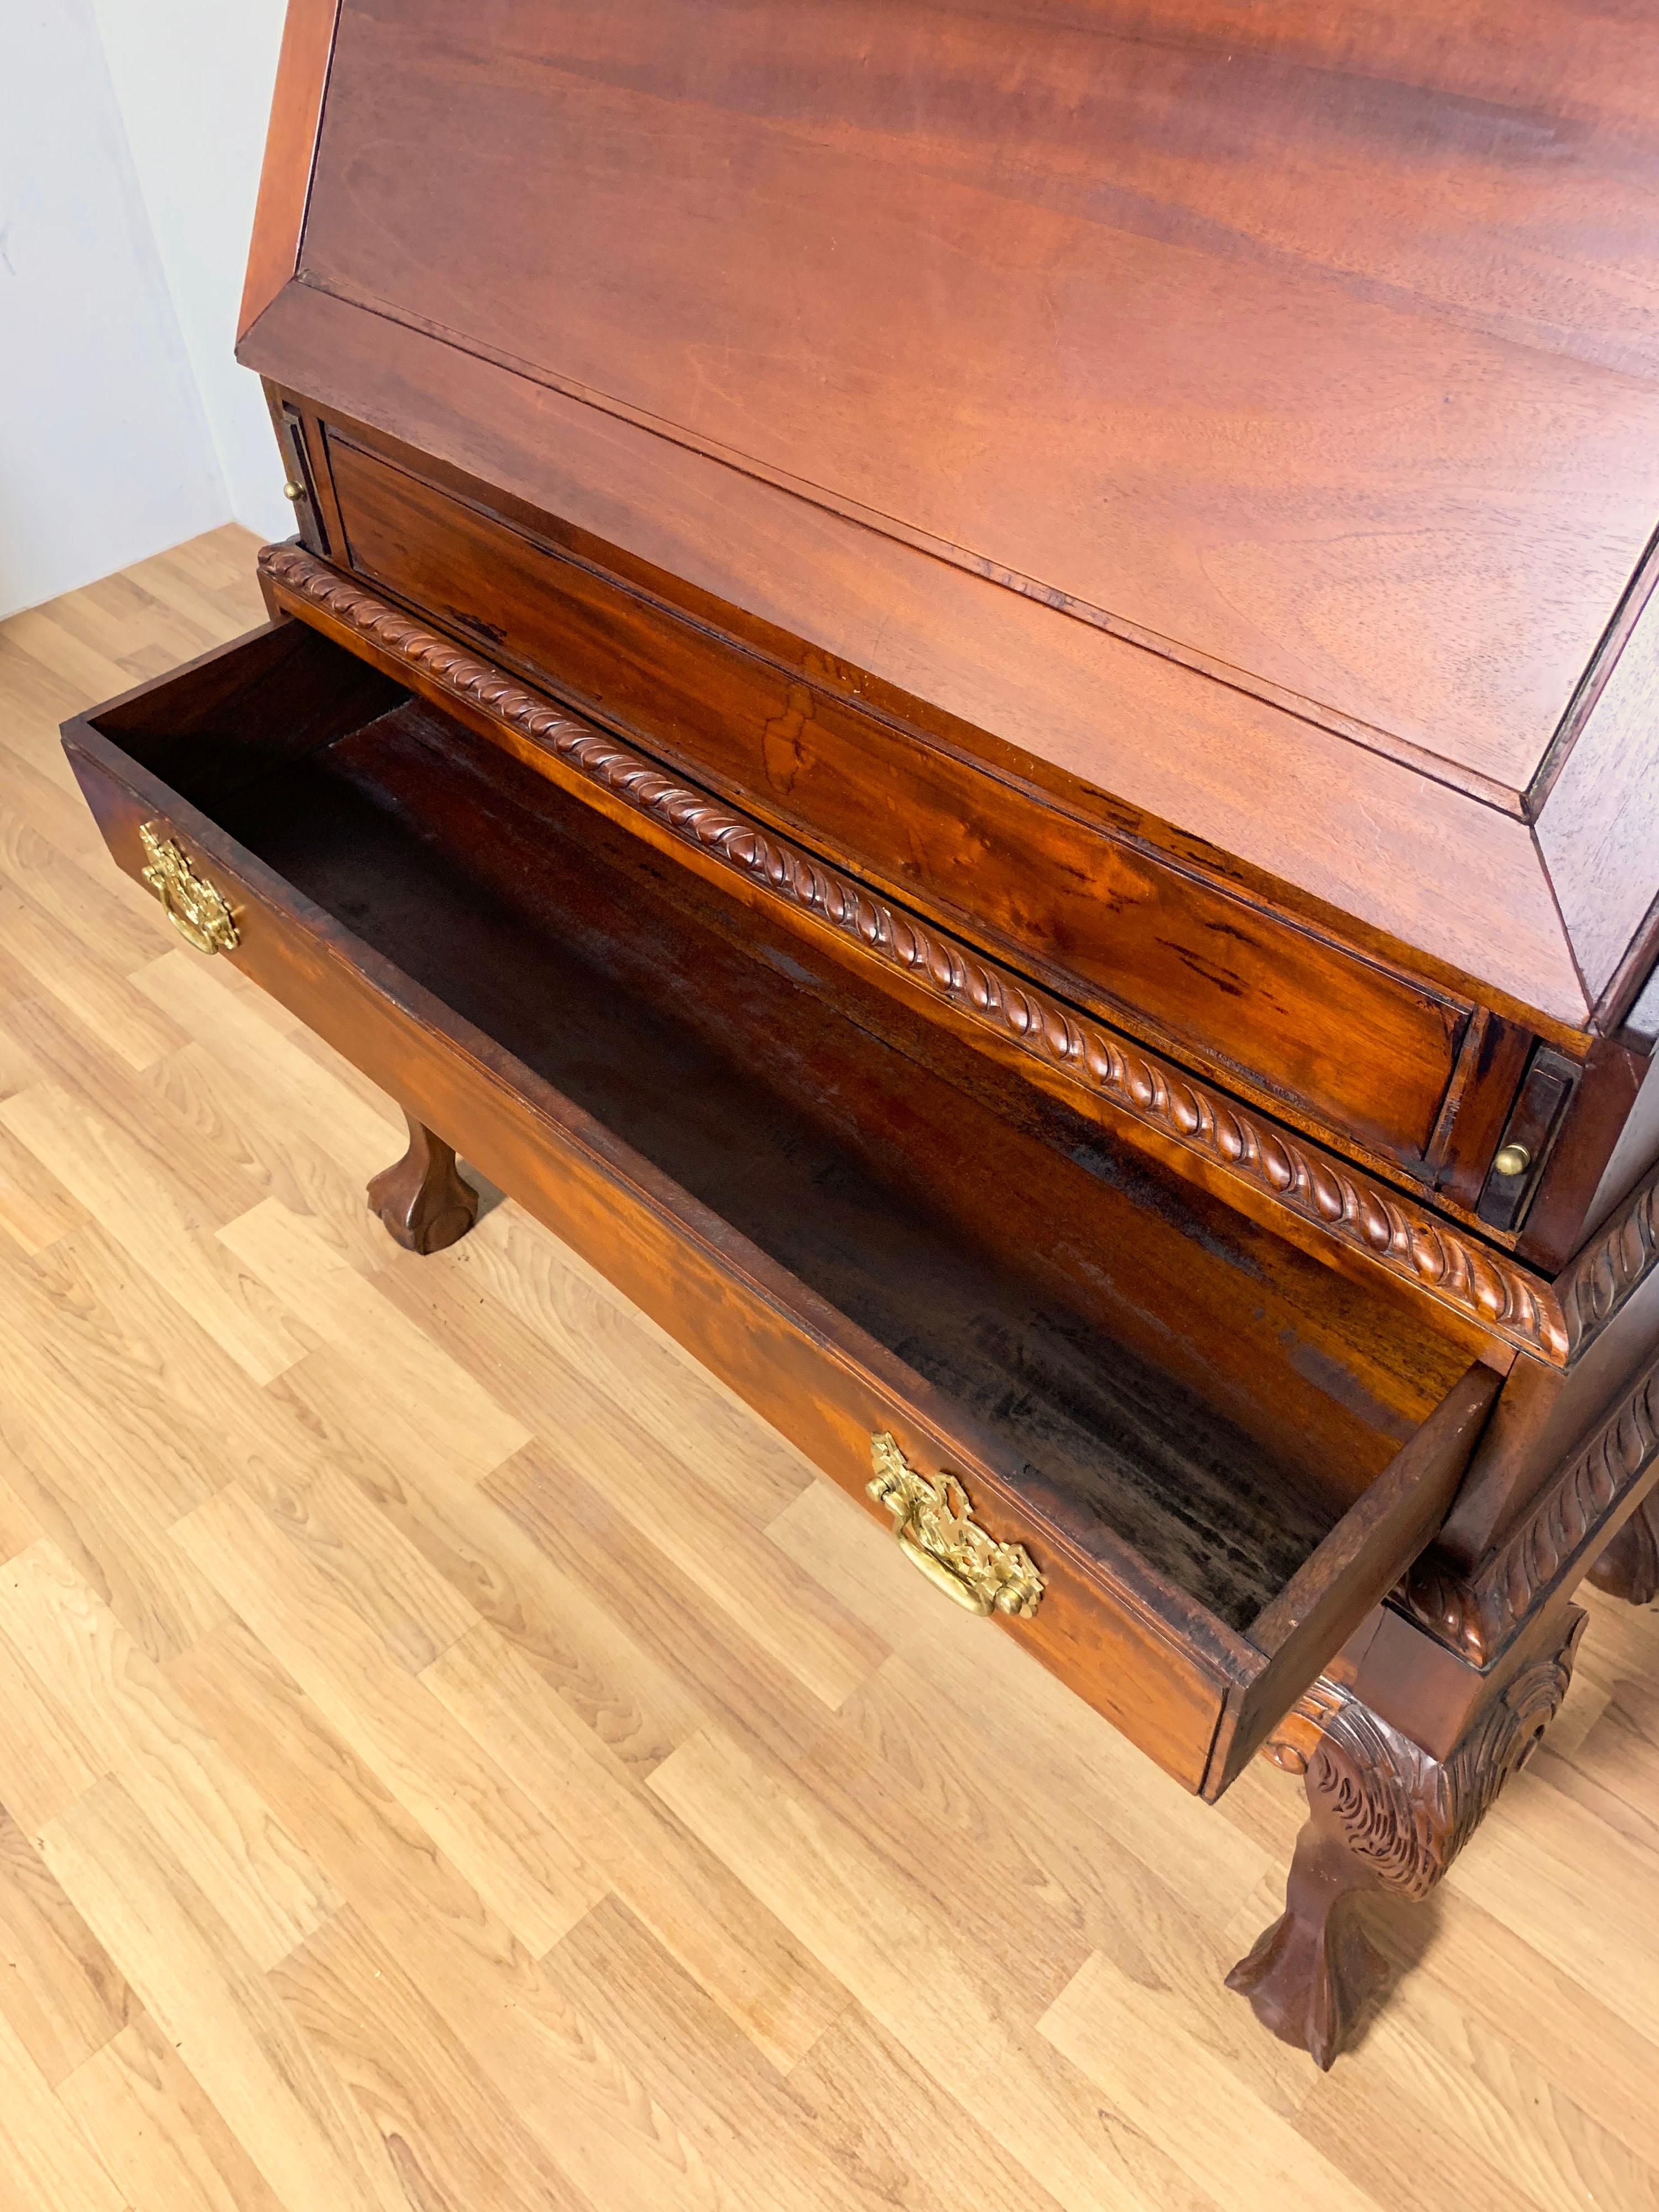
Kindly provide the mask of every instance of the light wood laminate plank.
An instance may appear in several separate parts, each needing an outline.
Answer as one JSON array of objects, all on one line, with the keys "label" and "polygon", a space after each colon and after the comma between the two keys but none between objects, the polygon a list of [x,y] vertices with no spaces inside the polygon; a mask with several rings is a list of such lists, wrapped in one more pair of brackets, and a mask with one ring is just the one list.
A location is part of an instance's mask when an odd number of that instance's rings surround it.
[{"label": "light wood laminate plank", "polygon": [[1595,1599],[1572,1691],[1549,1741],[1422,1913],[1375,1921],[1411,1970],[1384,2014],[1328,2077],[1263,2034],[1218,1977],[1276,1909],[1301,1792],[1258,1763],[1213,1810],[1196,1805],[1014,1648],[927,1593],[884,1533],[510,1202],[431,1261],[399,1252],[363,1210],[362,1182],[399,1149],[391,1102],[234,969],[178,948],[149,899],[110,866],[58,747],[58,719],[262,617],[249,535],[228,526],[0,629],[0,2212],[976,2212],[980,2203],[1284,2212],[1659,2212],[1659,1617]]}]

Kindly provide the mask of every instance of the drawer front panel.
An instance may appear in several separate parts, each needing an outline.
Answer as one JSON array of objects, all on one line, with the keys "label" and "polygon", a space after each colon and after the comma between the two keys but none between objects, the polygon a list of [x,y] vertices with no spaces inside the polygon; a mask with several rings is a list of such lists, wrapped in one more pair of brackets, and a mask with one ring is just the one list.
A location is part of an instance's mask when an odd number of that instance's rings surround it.
[{"label": "drawer front panel", "polygon": [[[182,870],[228,910],[222,952],[592,1262],[891,1530],[890,1515],[870,1498],[872,1437],[888,1431],[918,1471],[959,1476],[979,1521],[996,1540],[1024,1547],[1045,1583],[1035,1616],[994,1619],[1189,1790],[1201,1788],[1223,1706],[1260,1668],[1256,1654],[1192,1604],[1152,1581],[1126,1546],[1116,1575],[1031,1516],[942,1397],[566,1099],[438,1004],[96,732],[69,743],[71,763],[118,864],[142,880],[158,844],[175,848]],[[949,1602],[917,1574],[917,1605]]]},{"label": "drawer front panel", "polygon": [[1442,1114],[1464,1048],[1478,1054],[1458,1116],[1492,1119],[1481,1091],[1486,1078],[1513,1089],[1513,1057],[1472,1034],[1473,1004],[1369,959],[1102,822],[1089,822],[1012,778],[860,708],[854,700],[646,598],[335,435],[327,445],[331,478],[354,568],[448,629],[614,726],[635,732],[652,750],[1128,1029],[1430,1180],[1449,1140]]}]

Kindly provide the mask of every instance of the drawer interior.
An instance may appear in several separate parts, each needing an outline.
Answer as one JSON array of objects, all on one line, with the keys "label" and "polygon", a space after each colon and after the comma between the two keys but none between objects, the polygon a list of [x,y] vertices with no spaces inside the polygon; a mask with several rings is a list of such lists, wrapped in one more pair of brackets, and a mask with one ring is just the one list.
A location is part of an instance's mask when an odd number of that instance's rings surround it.
[{"label": "drawer interior", "polygon": [[1088,1553],[1109,1531],[1232,1629],[1245,1632],[1468,1366],[1474,1340],[1427,1322],[1405,1301],[1335,1273],[1112,1141],[1096,1122],[1045,1097],[824,956],[781,920],[738,902],[314,633],[294,625],[249,643],[270,669],[185,713],[175,689],[138,696],[94,723],[289,882],[600,1122],[952,1400],[1033,1506]]}]

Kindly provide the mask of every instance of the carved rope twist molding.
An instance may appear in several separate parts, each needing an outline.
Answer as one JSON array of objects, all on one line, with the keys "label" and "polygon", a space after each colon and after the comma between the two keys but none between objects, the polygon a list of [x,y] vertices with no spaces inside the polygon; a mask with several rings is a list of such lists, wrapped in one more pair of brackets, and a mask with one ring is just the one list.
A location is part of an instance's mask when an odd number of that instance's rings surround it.
[{"label": "carved rope twist molding", "polygon": [[1506,1781],[1528,1758],[1563,1701],[1570,1678],[1573,1645],[1583,1620],[1577,1620],[1557,1656],[1525,1666],[1442,1763],[1376,1716],[1369,1707],[1322,1680],[1316,1687],[1336,1695],[1324,1699],[1323,1733],[1308,1766],[1309,1802],[1337,1826],[1349,1850],[1381,1887],[1416,1900],[1427,1896],[1461,1851]]},{"label": "carved rope twist molding", "polygon": [[972,953],[720,803],[669,776],[659,764],[586,721],[554,707],[295,546],[266,547],[259,565],[276,581],[544,745],[580,774],[861,945],[927,989],[1149,1127],[1269,1195],[1274,1201],[1513,1340],[1559,1364],[1568,1357],[1569,1340],[1552,1289],[1495,1251],[1473,1244],[1442,1223],[1073,1012],[1058,1001]]},{"label": "carved rope twist molding", "polygon": [[1613,1506],[1638,1486],[1659,1455],[1659,1368],[1650,1369],[1587,1444],[1567,1462],[1514,1531],[1463,1575],[1431,1551],[1413,1568],[1405,1584],[1406,1603],[1424,1625],[1479,1665],[1487,1664],[1540,1597],[1568,1570],[1600,1546],[1602,1525]]},{"label": "carved rope twist molding", "polygon": [[1603,1328],[1659,1261],[1659,1173],[1628,1199],[1624,1208],[1571,1262],[1556,1285],[1571,1352],[1574,1352]]}]

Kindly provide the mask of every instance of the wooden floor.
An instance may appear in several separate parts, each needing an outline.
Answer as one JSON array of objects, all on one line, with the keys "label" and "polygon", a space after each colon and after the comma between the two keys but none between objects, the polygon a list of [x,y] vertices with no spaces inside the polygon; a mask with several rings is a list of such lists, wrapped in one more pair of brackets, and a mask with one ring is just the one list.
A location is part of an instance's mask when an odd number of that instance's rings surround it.
[{"label": "wooden floor", "polygon": [[109,866],[55,744],[58,720],[258,621],[250,538],[228,530],[0,627],[0,2132],[4,2212],[1357,2212],[1364,2206],[1507,2212],[1659,2205],[1659,1620],[1599,1601],[1558,1729],[1429,1905],[1386,1922],[1383,1940],[1414,1966],[1389,2008],[1328,2078],[1264,2035],[1219,1977],[1275,1910],[1301,1801],[1296,1785],[1258,1764],[1215,1811],[1198,1807],[994,1632],[931,1594],[876,1528],[508,1202],[441,1257],[404,1256],[364,1216],[362,1185],[402,1147],[390,1104],[228,966],[183,949],[151,902]]}]

